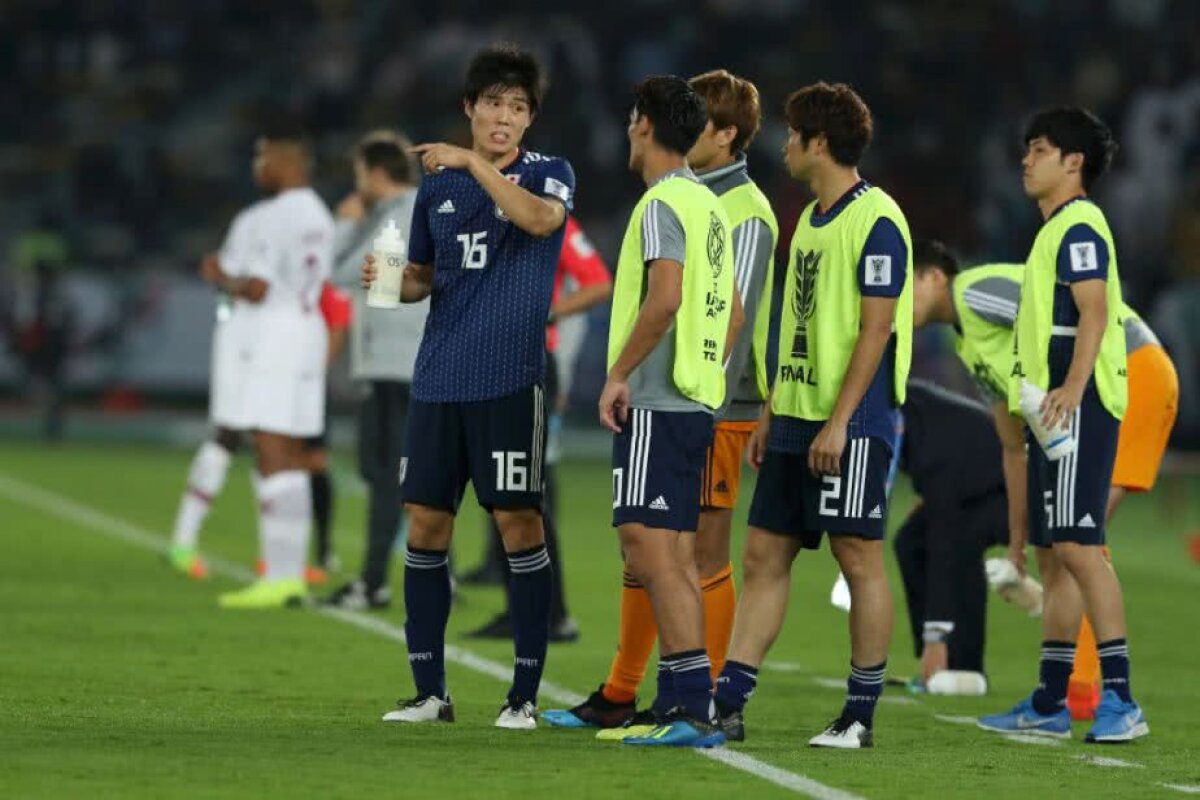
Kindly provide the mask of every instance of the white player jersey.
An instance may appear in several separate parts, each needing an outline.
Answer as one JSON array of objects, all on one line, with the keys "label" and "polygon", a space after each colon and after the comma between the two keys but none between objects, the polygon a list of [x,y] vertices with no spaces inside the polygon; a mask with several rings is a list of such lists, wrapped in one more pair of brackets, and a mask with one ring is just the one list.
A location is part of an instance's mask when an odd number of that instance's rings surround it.
[{"label": "white player jersey", "polygon": [[320,321],[319,301],[323,285],[330,278],[333,256],[334,221],[325,204],[311,188],[304,187],[285,191],[270,200],[260,214],[255,215],[253,251],[245,275],[260,278],[268,284],[266,296],[254,309],[263,316],[295,318],[312,315]]},{"label": "white player jersey", "polygon": [[218,254],[223,273],[239,278],[247,274],[256,239],[256,224],[262,212],[270,203],[271,199],[265,199],[254,203],[238,213],[233,220]]}]

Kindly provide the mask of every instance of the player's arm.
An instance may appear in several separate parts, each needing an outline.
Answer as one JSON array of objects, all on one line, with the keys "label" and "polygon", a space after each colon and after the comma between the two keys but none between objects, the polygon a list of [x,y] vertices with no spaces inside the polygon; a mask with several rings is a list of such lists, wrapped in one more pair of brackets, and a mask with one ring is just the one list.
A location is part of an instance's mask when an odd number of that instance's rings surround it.
[{"label": "player's arm", "polygon": [[1020,418],[1009,413],[1006,401],[997,401],[993,406],[994,423],[1001,444],[1003,474],[1007,499],[1009,535],[1009,556],[1021,574],[1025,574],[1025,551],[1028,538],[1027,471],[1027,459],[1025,446],[1024,425]]},{"label": "player's arm", "polygon": [[250,276],[232,276],[225,272],[217,255],[209,254],[203,259],[201,267],[201,274],[204,279],[219,290],[236,299],[241,299],[254,304],[261,303],[266,297],[269,287],[269,283],[260,277]]},{"label": "player's arm", "polygon": [[582,229],[576,224],[573,228],[569,225],[560,256],[560,268],[577,283],[577,290],[560,298],[551,309],[550,323],[585,311],[607,300],[612,295],[612,278],[604,262]]},{"label": "player's arm", "polygon": [[609,373],[610,378],[622,382],[627,381],[631,373],[654,349],[670,329],[682,301],[683,265],[677,261],[665,259],[657,259],[648,264],[647,292],[629,338]]},{"label": "player's arm", "polygon": [[548,237],[564,225],[567,213],[566,201],[558,197],[537,195],[512,182],[494,166],[473,152],[468,164],[471,173],[512,223],[531,235],[538,237]]},{"label": "player's arm", "polygon": [[1084,390],[1093,373],[1105,329],[1108,323],[1107,278],[1109,259],[1107,243],[1088,225],[1082,223],[1072,227],[1064,237],[1057,259],[1057,276],[1059,281],[1069,285],[1079,316],[1071,364],[1062,385],[1048,392],[1042,404],[1043,420],[1048,427],[1056,427],[1071,416],[1080,404]]},{"label": "player's arm", "polygon": [[848,424],[875,376],[893,331],[898,300],[906,279],[908,252],[907,245],[897,226],[887,218],[879,218],[867,237],[857,265],[857,276],[860,293],[860,330],[830,418],[814,440],[809,451],[809,468],[815,474],[840,475],[840,460],[846,444]]}]

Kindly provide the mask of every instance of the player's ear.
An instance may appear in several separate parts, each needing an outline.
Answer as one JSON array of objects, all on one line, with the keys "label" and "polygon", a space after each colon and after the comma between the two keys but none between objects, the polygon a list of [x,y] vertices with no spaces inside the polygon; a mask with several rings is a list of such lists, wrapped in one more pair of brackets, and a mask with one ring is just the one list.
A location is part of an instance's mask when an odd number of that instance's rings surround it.
[{"label": "player's ear", "polygon": [[467,97],[463,97],[463,109],[466,117],[473,120],[474,108],[474,103]]},{"label": "player's ear", "polygon": [[1079,153],[1068,153],[1063,156],[1062,162],[1068,174],[1073,174],[1081,172],[1083,166],[1084,158],[1083,154]]},{"label": "player's ear", "polygon": [[735,140],[738,134],[738,128],[732,125],[715,131],[716,139],[718,144],[723,147],[730,147],[732,142]]}]

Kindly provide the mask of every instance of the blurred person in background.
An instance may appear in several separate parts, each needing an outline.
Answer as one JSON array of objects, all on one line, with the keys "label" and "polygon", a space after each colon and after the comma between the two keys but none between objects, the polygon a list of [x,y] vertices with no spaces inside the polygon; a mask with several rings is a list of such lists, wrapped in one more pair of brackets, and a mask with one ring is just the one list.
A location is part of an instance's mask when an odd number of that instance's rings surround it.
[{"label": "blurred person in background", "polygon": [[351,376],[362,391],[358,422],[358,469],[368,488],[366,545],[359,577],[338,588],[325,601],[328,605],[351,610],[382,609],[391,605],[389,579],[393,546],[401,525],[403,506],[400,487],[400,468],[414,365],[429,307],[428,300],[404,304],[398,309],[368,308],[361,284],[361,266],[377,235],[390,219],[401,231],[410,229],[419,171],[415,159],[408,151],[412,144],[403,134],[381,129],[366,134],[354,147],[351,157],[356,188],[336,209],[334,282],[350,292],[355,306],[351,332]]},{"label": "blurred person in background", "polygon": [[[306,572],[306,581],[310,584],[324,584],[328,578],[328,573],[339,567],[332,545],[332,521],[335,502],[334,495],[335,487],[330,474],[328,447],[328,414],[325,429],[321,434],[305,440],[304,456],[305,466],[309,473],[313,503],[314,534],[313,565]],[[353,316],[353,302],[349,293],[327,282],[323,287],[319,305],[329,336],[326,364],[327,374],[345,349]]]},{"label": "blurred person in background", "polygon": [[10,252],[10,262],[15,272],[31,280],[25,291],[19,291],[20,285],[13,286],[12,300],[4,305],[5,326],[12,350],[18,357],[24,369],[31,399],[44,410],[42,434],[48,441],[58,441],[63,435],[65,403],[65,368],[72,335],[72,311],[62,275],[66,267],[67,245],[54,214],[43,213],[32,228],[16,237]]},{"label": "blurred person in background", "polygon": [[205,257],[201,275],[224,295],[233,307],[225,323],[237,319],[236,327],[219,333],[214,345],[214,395],[211,411],[218,430],[217,441],[207,442],[193,460],[170,554],[173,566],[193,576],[204,572],[195,549],[195,539],[214,496],[224,482],[231,453],[241,430],[252,433],[257,465],[252,477],[259,514],[259,539],[266,574],[249,587],[219,596],[224,608],[267,608],[294,605],[306,597],[304,574],[312,517],[311,483],[304,466],[303,440],[323,431],[328,334],[318,308],[321,290],[330,273],[333,242],[333,217],[309,185],[310,151],[299,129],[282,121],[256,140],[253,168],[256,184],[271,196],[237,217],[222,254]]},{"label": "blurred person in background", "polygon": [[[568,399],[561,390],[561,376],[570,366],[562,363],[558,352],[559,334],[557,323],[606,301],[612,294],[612,280],[608,268],[575,218],[568,216],[562,251],[558,263],[551,309],[546,332],[547,361],[546,378],[546,393],[551,402],[547,430],[545,481],[546,485],[543,513],[547,545],[555,577],[551,606],[550,642],[572,642],[580,636],[578,626],[569,614],[565,598],[564,577],[558,533],[559,511],[556,465],[561,455],[561,415]],[[493,521],[489,520],[484,562],[463,582],[480,583],[499,582],[507,588],[509,573],[502,541]],[[467,635],[476,638],[512,638],[511,599],[506,592],[506,608],[482,627]]]}]

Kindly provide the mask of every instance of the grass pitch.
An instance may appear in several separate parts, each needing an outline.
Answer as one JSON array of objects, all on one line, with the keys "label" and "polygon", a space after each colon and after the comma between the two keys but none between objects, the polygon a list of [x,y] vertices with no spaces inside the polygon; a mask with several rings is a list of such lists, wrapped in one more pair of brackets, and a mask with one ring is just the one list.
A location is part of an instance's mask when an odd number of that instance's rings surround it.
[{"label": "grass pitch", "polygon": [[[846,617],[827,603],[835,568],[828,553],[802,554],[796,565],[789,618],[747,712],[748,742],[726,748],[725,762],[683,751],[642,750],[594,741],[590,733],[546,729],[514,733],[491,728],[507,684],[488,672],[505,673],[512,653],[506,644],[464,640],[461,633],[486,621],[501,605],[499,589],[466,589],[453,612],[447,641],[459,649],[448,670],[460,720],[455,725],[412,728],[382,725],[379,714],[413,692],[401,643],[402,603],[384,614],[340,617],[308,611],[255,613],[220,611],[215,596],[237,582],[226,573],[197,584],[175,576],[149,547],[162,546],[172,521],[190,453],[149,447],[91,446],[42,447],[6,444],[0,452],[0,708],[0,794],[6,797],[504,797],[541,798],[726,796],[851,798],[946,797],[1162,797],[1200,786],[1195,743],[1200,733],[1200,638],[1194,635],[1200,568],[1186,557],[1182,537],[1200,526],[1200,480],[1168,477],[1151,496],[1129,498],[1110,534],[1128,603],[1134,688],[1152,726],[1152,736],[1126,747],[1084,746],[1081,725],[1070,743],[1040,746],[1003,740],[953,720],[1009,707],[1036,681],[1039,635],[1036,621],[997,601],[990,609],[988,662],[993,694],[981,699],[913,698],[889,688],[877,713],[875,750],[852,753],[808,750],[802,744],[839,711],[848,660]],[[590,691],[604,678],[615,644],[621,566],[609,520],[609,469],[603,462],[570,461],[562,466],[563,533],[569,603],[584,632],[581,642],[551,647],[541,707]],[[244,459],[234,467],[201,542],[206,553],[248,568],[256,554],[253,509]],[[349,568],[359,565],[364,509],[348,456],[337,459],[341,487],[335,521],[337,548]],[[457,568],[472,567],[481,551],[482,513],[468,500],[457,526]],[[888,673],[905,677],[916,669],[895,577],[897,622]],[[893,522],[912,504],[911,493],[901,486],[893,504]],[[735,521],[735,549],[740,549],[750,485]],[[396,561],[394,589],[402,584],[402,558]]]}]

